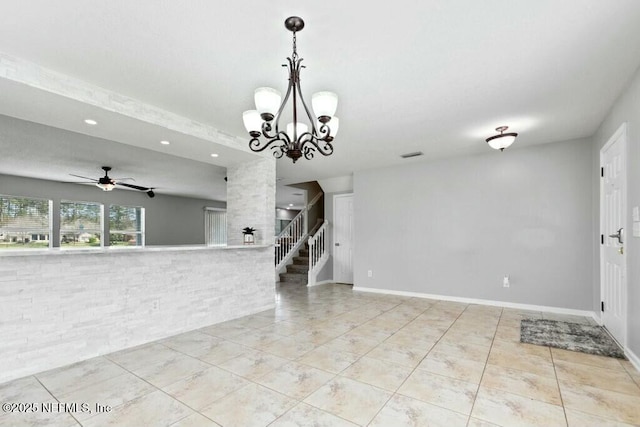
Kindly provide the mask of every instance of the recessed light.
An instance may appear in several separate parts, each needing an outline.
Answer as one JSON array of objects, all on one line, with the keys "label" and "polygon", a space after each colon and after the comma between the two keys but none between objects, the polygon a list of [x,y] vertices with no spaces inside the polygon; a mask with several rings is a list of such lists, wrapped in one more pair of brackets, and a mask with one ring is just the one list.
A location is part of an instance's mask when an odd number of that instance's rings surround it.
[{"label": "recessed light", "polygon": [[214,153],[213,154],[212,152],[211,157],[215,157],[213,158],[220,156],[218,154]]},{"label": "recessed light", "polygon": [[84,122],[89,125],[97,125],[97,121],[96,121],[92,119],[85,119]]},{"label": "recessed light", "polygon": [[290,207],[294,206],[292,205],[294,204],[289,204]]},{"label": "recessed light", "polygon": [[170,142],[166,140],[163,140],[159,142],[163,145],[170,145]]}]

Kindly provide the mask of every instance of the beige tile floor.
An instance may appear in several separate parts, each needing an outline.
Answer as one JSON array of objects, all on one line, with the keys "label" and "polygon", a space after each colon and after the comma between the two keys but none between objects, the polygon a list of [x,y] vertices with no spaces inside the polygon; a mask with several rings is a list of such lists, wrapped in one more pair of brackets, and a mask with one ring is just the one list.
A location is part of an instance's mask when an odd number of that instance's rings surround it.
[{"label": "beige tile floor", "polygon": [[[579,322],[592,322],[586,318],[414,298],[353,292],[349,285],[325,285],[310,289],[284,284],[278,288],[277,308],[270,310],[0,385],[0,402],[37,404],[38,413],[1,413],[0,426],[274,426],[343,426],[366,425],[387,427],[410,426],[617,426],[640,425],[640,375],[629,362],[519,343],[519,323],[523,317],[562,319]],[[110,412],[96,412],[96,404],[113,407]],[[42,413],[42,404],[50,405],[51,413]]]}]

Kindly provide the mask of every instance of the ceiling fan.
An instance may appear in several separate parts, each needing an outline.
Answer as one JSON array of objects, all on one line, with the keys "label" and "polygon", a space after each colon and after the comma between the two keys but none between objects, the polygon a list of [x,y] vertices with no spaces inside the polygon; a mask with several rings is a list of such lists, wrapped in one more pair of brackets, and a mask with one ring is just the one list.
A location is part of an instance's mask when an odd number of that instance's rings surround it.
[{"label": "ceiling fan", "polygon": [[122,186],[134,189],[139,191],[144,192],[152,199],[155,195],[152,188],[139,186],[137,185],[125,183],[120,181],[127,179],[131,179],[132,178],[114,179],[109,177],[108,174],[112,168],[108,166],[101,166],[105,173],[105,176],[98,179],[72,174],[69,175],[80,178],[89,180],[104,191],[112,191],[116,185]]}]

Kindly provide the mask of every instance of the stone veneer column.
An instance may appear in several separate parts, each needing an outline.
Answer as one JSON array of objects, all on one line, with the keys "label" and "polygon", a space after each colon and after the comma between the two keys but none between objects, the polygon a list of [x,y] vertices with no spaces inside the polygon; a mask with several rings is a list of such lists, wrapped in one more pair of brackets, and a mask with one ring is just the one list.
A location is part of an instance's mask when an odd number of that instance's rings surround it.
[{"label": "stone veneer column", "polygon": [[276,160],[269,158],[260,158],[227,169],[227,245],[243,245],[243,236],[242,229],[246,227],[252,227],[256,229],[254,236],[256,244],[273,244],[275,229],[275,200]]}]

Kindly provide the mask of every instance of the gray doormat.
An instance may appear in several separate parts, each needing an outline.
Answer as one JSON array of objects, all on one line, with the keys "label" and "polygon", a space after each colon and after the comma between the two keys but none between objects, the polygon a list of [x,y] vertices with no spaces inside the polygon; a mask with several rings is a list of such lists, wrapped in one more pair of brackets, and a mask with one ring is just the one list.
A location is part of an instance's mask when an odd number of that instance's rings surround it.
[{"label": "gray doormat", "polygon": [[595,326],[551,320],[537,319],[521,319],[521,342],[558,348],[591,354],[626,359],[623,351],[601,326]]}]

